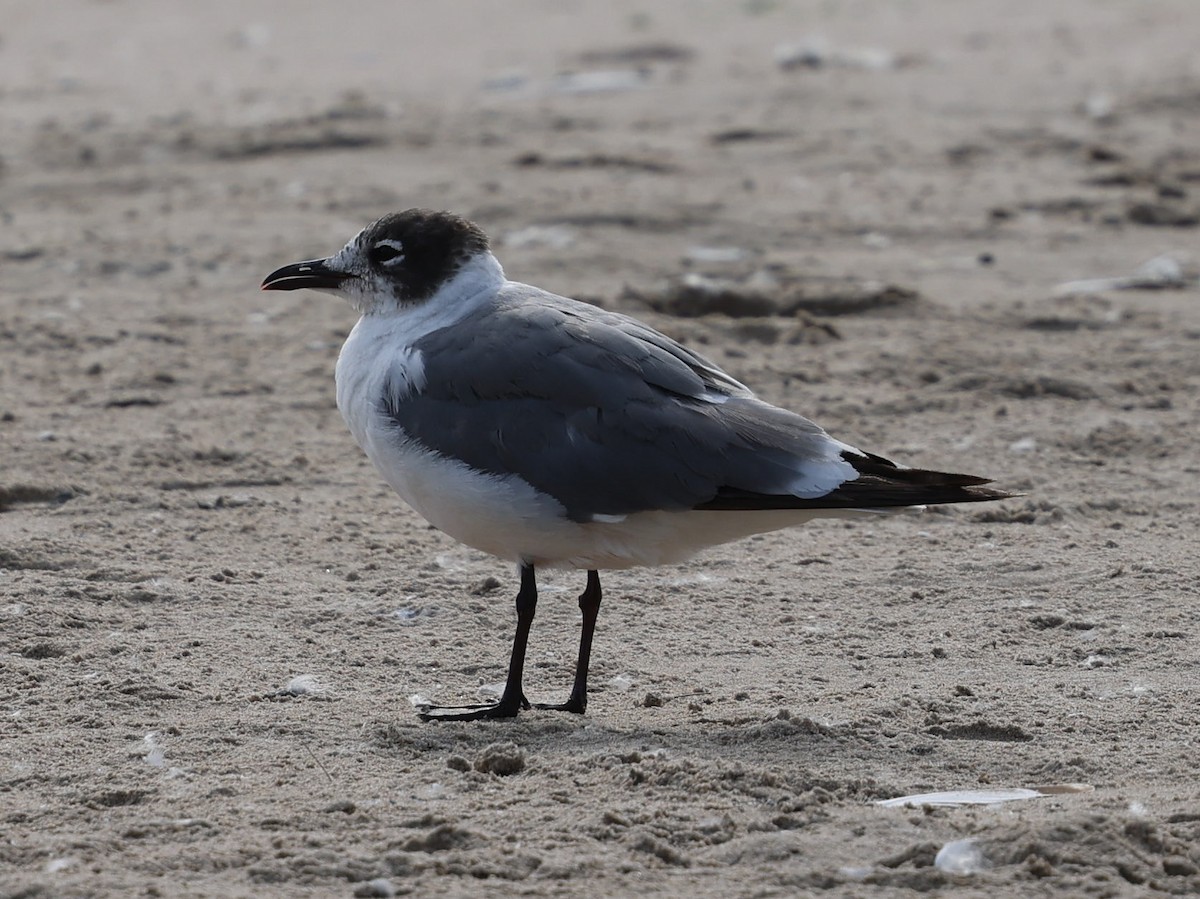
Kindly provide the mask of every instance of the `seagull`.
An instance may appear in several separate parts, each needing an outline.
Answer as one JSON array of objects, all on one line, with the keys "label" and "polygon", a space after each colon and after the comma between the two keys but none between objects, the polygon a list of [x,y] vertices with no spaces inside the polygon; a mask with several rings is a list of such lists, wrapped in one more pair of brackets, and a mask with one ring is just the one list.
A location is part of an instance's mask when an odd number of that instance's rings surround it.
[{"label": "seagull", "polygon": [[906,467],[837,440],[808,418],[767,403],[708,359],[635,319],[508,279],[479,226],[449,212],[413,209],[385,216],[362,230],[334,255],[280,267],[263,281],[262,290],[314,289],[341,296],[361,315],[337,357],[336,405],[355,439],[389,485],[427,521],[459,542],[518,565],[517,621],[505,688],[498,702],[463,706],[424,705],[417,711],[424,721],[510,718],[531,707],[523,691],[523,663],[537,603],[536,569],[565,568],[587,571],[586,587],[578,600],[583,619],[573,687],[565,702],[535,707],[584,714],[592,642],[602,596],[598,571],[678,563],[711,546],[809,521],[931,504],[990,501],[1015,495],[985,486],[986,478]]}]

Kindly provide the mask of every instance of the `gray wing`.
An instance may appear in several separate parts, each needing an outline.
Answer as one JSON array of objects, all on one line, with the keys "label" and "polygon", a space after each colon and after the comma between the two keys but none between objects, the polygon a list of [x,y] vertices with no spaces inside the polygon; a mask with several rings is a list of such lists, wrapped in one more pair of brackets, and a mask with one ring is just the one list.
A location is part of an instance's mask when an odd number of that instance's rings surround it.
[{"label": "gray wing", "polygon": [[560,502],[573,521],[653,510],[722,508],[723,496],[733,499],[730,508],[748,508],[760,496],[812,502],[858,474],[841,454],[851,448],[834,440],[808,419],[757,400],[748,389],[693,352],[633,319],[519,285],[510,285],[495,304],[415,342],[424,362],[425,385],[417,394],[397,395],[393,385],[384,385],[381,408],[409,439],[484,472],[516,475]]}]

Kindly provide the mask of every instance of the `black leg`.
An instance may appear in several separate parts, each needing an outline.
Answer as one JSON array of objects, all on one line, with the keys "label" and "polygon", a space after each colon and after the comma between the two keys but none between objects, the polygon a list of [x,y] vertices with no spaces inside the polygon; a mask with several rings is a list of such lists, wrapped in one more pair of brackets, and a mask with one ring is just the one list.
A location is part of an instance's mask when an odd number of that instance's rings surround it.
[{"label": "black leg", "polygon": [[527,710],[530,706],[524,695],[522,684],[524,663],[530,630],[536,610],[537,596],[534,565],[522,563],[520,571],[521,586],[515,601],[517,622],[510,659],[508,677],[504,691],[498,703],[493,704],[466,706],[435,706],[423,709],[418,715],[421,720],[460,721],[515,717],[522,708]]},{"label": "black leg", "polygon": [[582,628],[574,684],[568,700],[560,704],[536,704],[536,708],[558,710],[581,714],[585,713],[587,702],[587,682],[592,642],[602,596],[600,581],[596,570],[589,570],[585,591],[579,596],[579,606],[582,613]]}]

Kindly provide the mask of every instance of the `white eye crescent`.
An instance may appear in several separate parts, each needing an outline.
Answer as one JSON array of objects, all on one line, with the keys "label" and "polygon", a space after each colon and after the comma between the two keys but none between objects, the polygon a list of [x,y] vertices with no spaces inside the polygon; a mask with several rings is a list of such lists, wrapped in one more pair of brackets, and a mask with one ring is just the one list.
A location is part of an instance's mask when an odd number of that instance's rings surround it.
[{"label": "white eye crescent", "polygon": [[400,241],[389,239],[383,239],[376,242],[369,254],[372,262],[386,266],[393,266],[401,263],[405,258],[402,245]]}]

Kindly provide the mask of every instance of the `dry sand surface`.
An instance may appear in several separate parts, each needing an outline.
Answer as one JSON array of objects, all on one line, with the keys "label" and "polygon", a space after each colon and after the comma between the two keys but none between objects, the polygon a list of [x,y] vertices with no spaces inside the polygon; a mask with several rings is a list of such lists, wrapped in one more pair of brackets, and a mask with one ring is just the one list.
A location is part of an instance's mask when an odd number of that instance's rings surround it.
[{"label": "dry sand surface", "polygon": [[[343,3],[6,0],[0,23],[0,896],[687,896],[1130,895],[1200,891],[1200,610],[1198,606],[1200,299],[1196,270],[1200,209],[1200,5],[1193,0],[659,2]],[[989,475],[1024,499],[860,522],[826,522],[717,549],[684,566],[608,574],[586,717],[544,712],[484,724],[420,724],[408,697],[470,702],[505,676],[517,579],[509,565],[461,547],[401,506],[354,445],[334,406],[332,367],[353,312],[320,293],[259,293],[258,281],[278,265],[331,252],[377,215],[416,205],[455,209],[488,229],[510,276],[637,315],[704,352],[767,398],[813,417],[843,439],[911,463]],[[544,575],[526,687],[533,698],[562,699],[572,677],[581,573]],[[1094,788],[986,807],[886,809],[875,801],[929,790],[1035,788],[1064,783]],[[1144,279],[1061,287],[1069,281],[1126,276],[1162,256]]]}]

